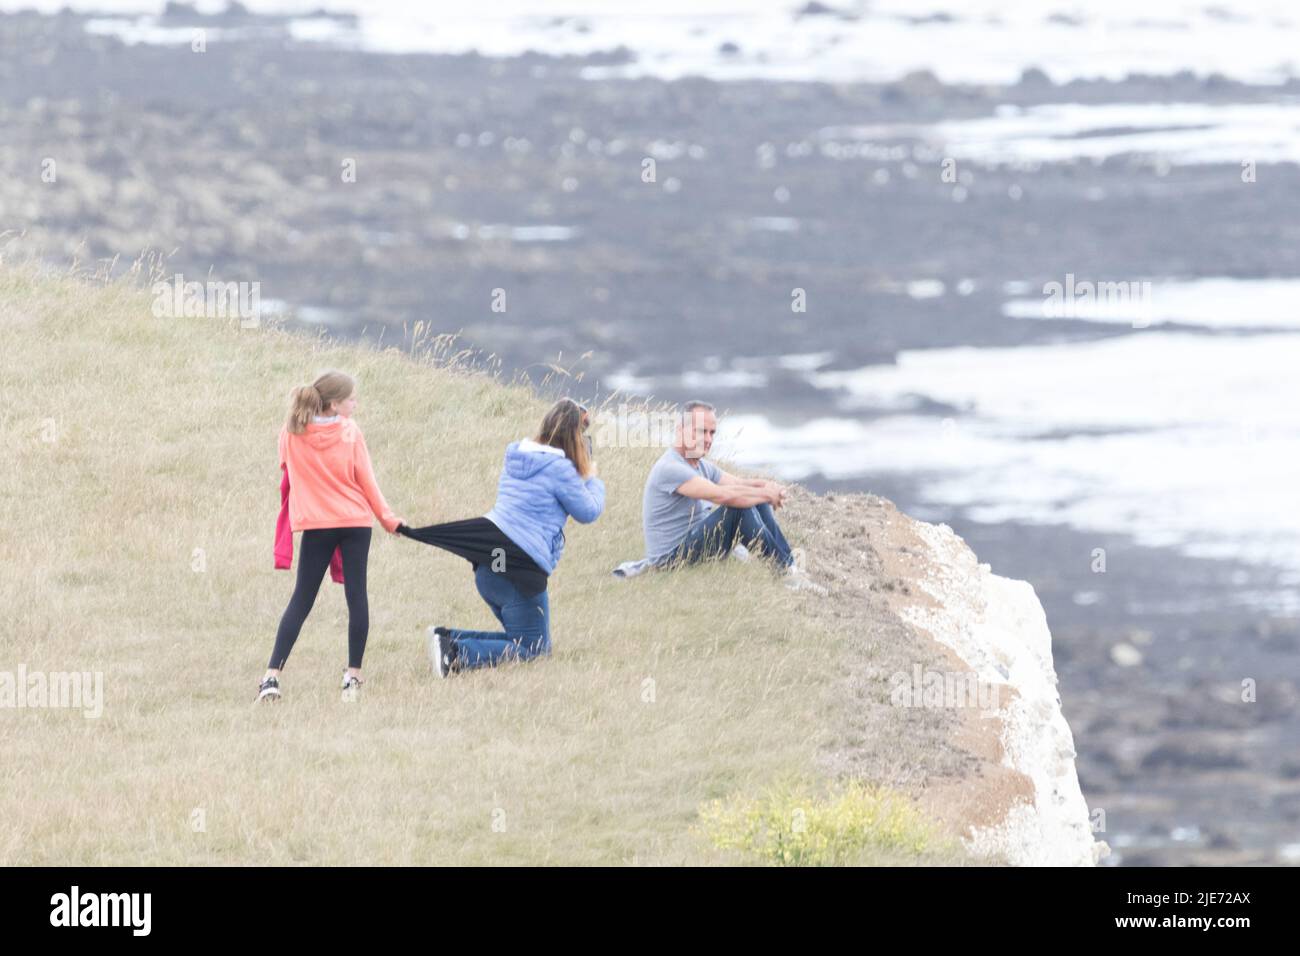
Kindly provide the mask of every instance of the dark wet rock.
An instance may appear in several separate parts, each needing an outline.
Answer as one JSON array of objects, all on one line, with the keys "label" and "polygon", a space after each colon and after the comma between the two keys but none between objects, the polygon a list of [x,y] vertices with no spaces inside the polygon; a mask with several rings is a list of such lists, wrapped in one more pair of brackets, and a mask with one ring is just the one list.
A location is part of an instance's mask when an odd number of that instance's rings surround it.
[{"label": "dark wet rock", "polygon": [[910,72],[894,83],[888,85],[887,90],[892,96],[905,101],[937,97],[943,95],[944,85],[931,70],[925,69]]},{"label": "dark wet rock", "polygon": [[817,0],[811,0],[802,7],[795,11],[794,16],[796,19],[813,16],[842,16],[842,11],[822,3]]},{"label": "dark wet rock", "polygon": [[1167,710],[1163,725],[1171,729],[1241,729],[1253,726],[1265,719],[1265,712],[1255,703],[1242,701],[1237,686],[1200,680],[1183,692],[1167,699]]},{"label": "dark wet rock", "polygon": [[1207,834],[1206,843],[1207,847],[1218,850],[1234,850],[1239,849],[1240,845],[1238,841],[1231,835],[1221,830],[1214,829]]},{"label": "dark wet rock", "polygon": [[183,20],[187,21],[203,18],[194,4],[181,2],[177,0],[170,0],[165,5],[161,14],[162,20]]},{"label": "dark wet rock", "polygon": [[957,18],[951,14],[943,11],[920,15],[900,15],[900,19],[914,25],[921,25],[941,23],[944,24],[956,22]]},{"label": "dark wet rock", "polygon": [[1189,737],[1166,741],[1151,749],[1142,759],[1140,765],[1142,771],[1159,770],[1211,770],[1244,768],[1249,765],[1238,751]]},{"label": "dark wet rock", "polygon": [[1041,68],[1031,67],[1023,70],[1017,85],[1023,88],[1040,91],[1051,88],[1054,84],[1051,79]]}]

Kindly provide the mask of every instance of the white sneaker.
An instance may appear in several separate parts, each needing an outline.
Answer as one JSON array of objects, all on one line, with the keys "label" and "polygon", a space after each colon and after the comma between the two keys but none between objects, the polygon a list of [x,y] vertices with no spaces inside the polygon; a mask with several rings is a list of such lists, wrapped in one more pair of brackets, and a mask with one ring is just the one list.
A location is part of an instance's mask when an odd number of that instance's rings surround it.
[{"label": "white sneaker", "polygon": [[753,560],[753,556],[743,544],[736,544],[730,552],[730,557],[741,562],[749,562]]},{"label": "white sneaker", "polygon": [[812,581],[804,570],[795,565],[791,565],[786,571],[784,577],[786,587],[795,590],[808,590],[821,596],[826,596],[829,592],[825,587]]},{"label": "white sneaker", "polygon": [[432,626],[426,630],[426,645],[430,662],[435,673],[441,678],[447,678],[454,668],[458,658],[457,648],[446,627]]},{"label": "white sneaker", "polygon": [[355,676],[349,677],[345,669],[341,691],[341,700],[346,703],[354,703],[358,701],[362,681]]}]

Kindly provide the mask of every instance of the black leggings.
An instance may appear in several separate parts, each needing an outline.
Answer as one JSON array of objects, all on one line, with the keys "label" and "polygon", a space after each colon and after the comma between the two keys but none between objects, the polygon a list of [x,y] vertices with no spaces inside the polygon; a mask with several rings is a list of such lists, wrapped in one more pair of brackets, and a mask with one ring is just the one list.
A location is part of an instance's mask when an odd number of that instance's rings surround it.
[{"label": "black leggings", "polygon": [[280,622],[272,655],[268,668],[282,669],[311,609],[334,551],[341,548],[345,593],[349,614],[348,640],[350,668],[360,668],[367,638],[369,621],[366,578],[367,562],[372,530],[369,526],[307,530],[302,532],[296,587]]}]

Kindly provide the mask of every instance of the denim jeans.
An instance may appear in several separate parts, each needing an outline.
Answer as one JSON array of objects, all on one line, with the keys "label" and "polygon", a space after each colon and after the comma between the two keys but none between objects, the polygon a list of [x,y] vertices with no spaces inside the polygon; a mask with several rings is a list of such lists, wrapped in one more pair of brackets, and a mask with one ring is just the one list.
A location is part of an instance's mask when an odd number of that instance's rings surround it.
[{"label": "denim jeans", "polygon": [[770,504],[765,503],[747,508],[716,507],[702,521],[690,530],[673,556],[672,560],[693,563],[709,558],[726,556],[737,543],[745,545],[748,549],[760,551],[765,557],[786,568],[794,562],[792,551],[779,526]]},{"label": "denim jeans", "polygon": [[525,596],[502,574],[493,572],[487,563],[481,563],[474,572],[477,590],[506,631],[502,632],[477,631],[452,628],[448,630],[459,650],[459,668],[466,669],[491,666],[508,659],[526,660],[550,653],[548,592],[544,591],[531,598]]}]

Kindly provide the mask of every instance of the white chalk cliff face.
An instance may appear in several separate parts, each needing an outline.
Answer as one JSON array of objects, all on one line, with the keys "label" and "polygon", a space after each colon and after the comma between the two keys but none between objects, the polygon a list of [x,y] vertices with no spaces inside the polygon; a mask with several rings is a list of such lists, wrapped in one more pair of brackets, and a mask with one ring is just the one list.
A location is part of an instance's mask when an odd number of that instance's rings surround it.
[{"label": "white chalk cliff face", "polygon": [[948,526],[913,521],[911,530],[928,549],[925,573],[913,584],[921,593],[894,606],[898,615],[952,650],[977,674],[979,682],[1000,691],[998,712],[989,716],[990,730],[999,733],[1004,765],[1032,781],[1033,802],[1015,802],[999,823],[969,830],[965,844],[974,853],[1002,856],[1012,865],[1092,866],[1109,853],[1106,843],[1095,840],[1077,776],[1073,736],[1062,712],[1045,613],[1031,585],[995,575]]}]

